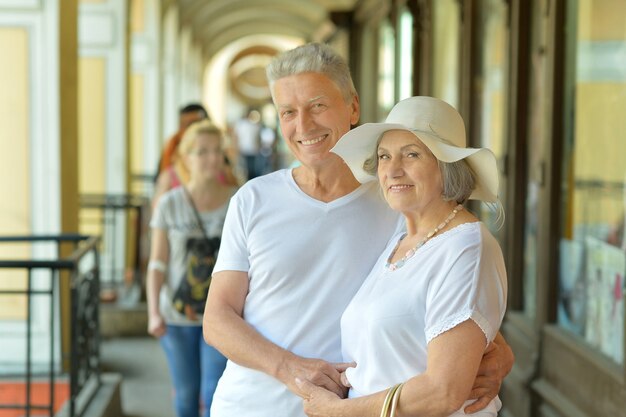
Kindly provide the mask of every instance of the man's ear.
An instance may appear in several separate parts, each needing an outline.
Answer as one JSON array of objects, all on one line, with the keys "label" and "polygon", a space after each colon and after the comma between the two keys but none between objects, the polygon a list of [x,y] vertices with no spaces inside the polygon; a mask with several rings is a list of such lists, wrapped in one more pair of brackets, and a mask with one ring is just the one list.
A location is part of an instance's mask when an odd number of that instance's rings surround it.
[{"label": "man's ear", "polygon": [[359,98],[357,94],[354,94],[352,98],[351,107],[351,115],[350,122],[351,126],[355,126],[358,122],[360,117],[360,105]]}]

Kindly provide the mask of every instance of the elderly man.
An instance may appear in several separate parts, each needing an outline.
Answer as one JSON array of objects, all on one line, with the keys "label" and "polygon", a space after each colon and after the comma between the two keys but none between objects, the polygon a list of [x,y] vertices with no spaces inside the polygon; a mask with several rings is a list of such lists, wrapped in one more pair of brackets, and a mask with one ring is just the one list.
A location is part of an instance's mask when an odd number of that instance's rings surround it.
[{"label": "elderly man", "polygon": [[[215,417],[244,416],[248,417],[305,416],[296,379],[309,380],[344,397],[346,389],[341,381],[341,374],[350,364],[342,363],[339,320],[345,308],[362,283],[390,238],[402,224],[399,216],[388,208],[375,183],[361,185],[341,159],[329,151],[359,118],[359,101],[345,61],[326,45],[308,44],[279,55],[268,66],[267,73],[283,136],[291,151],[301,164],[298,168],[282,170],[250,181],[239,190],[230,203],[204,317],[204,339],[230,358],[214,397],[211,415]],[[500,338],[484,358],[472,395],[480,398],[469,411],[480,409],[496,395],[502,380],[512,367],[513,357],[508,345]]]}]

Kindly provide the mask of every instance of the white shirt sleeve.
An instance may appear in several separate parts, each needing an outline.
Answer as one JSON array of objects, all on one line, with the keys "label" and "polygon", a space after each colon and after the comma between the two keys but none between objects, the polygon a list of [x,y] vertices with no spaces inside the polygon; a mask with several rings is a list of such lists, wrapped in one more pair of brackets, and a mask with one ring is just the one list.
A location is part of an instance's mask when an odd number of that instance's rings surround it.
[{"label": "white shirt sleeve", "polygon": [[438,279],[433,280],[429,288],[426,301],[425,331],[427,342],[444,332],[453,328],[466,320],[471,319],[481,328],[485,335],[487,343],[492,341],[495,337],[502,321],[506,306],[506,274],[500,249],[493,237],[483,235],[479,242],[473,243],[463,248],[456,245],[450,253],[450,266],[446,274],[440,274]]},{"label": "white shirt sleeve", "polygon": [[245,204],[242,194],[238,192],[231,199],[226,216],[223,230],[220,248],[217,260],[212,273],[228,270],[248,272],[250,268],[248,245],[247,246],[248,238],[246,230],[246,223],[249,217],[244,214]]},{"label": "white shirt sleeve", "polygon": [[158,229],[167,230],[168,228],[167,215],[168,207],[166,207],[170,199],[164,193],[157,203],[150,222],[150,227],[154,229]]}]

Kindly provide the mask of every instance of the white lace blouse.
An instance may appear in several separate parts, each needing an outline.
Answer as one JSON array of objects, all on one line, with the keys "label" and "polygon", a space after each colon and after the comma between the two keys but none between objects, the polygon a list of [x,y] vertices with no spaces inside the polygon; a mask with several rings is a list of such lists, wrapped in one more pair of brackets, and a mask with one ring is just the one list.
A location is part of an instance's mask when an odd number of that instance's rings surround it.
[{"label": "white lace blouse", "polygon": [[[486,344],[495,338],[505,312],[507,280],[502,253],[498,243],[483,224],[477,223],[464,223],[429,240],[401,267],[392,272],[384,266],[401,235],[392,238],[364,283],[343,314],[341,322],[343,360],[356,362],[358,367],[349,369],[346,374],[352,386],[349,397],[356,397],[377,392],[424,372],[426,368],[428,343],[440,334],[469,319],[474,320],[485,334]],[[496,398],[490,406],[485,415],[496,415],[500,403]]]}]

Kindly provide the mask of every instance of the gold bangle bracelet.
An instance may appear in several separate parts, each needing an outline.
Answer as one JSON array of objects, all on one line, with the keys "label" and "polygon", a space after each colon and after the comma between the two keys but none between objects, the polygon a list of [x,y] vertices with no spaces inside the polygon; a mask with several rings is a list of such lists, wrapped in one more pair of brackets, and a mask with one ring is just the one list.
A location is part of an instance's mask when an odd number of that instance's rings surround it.
[{"label": "gold bangle bracelet", "polygon": [[380,417],[388,417],[389,409],[391,403],[397,390],[401,385],[402,384],[397,384],[388,389],[386,397],[385,397],[381,411]]},{"label": "gold bangle bracelet", "polygon": [[391,408],[390,412],[389,417],[395,417],[397,407],[402,388],[403,388],[404,384],[405,383],[401,383],[395,391],[393,396],[391,400]]}]

